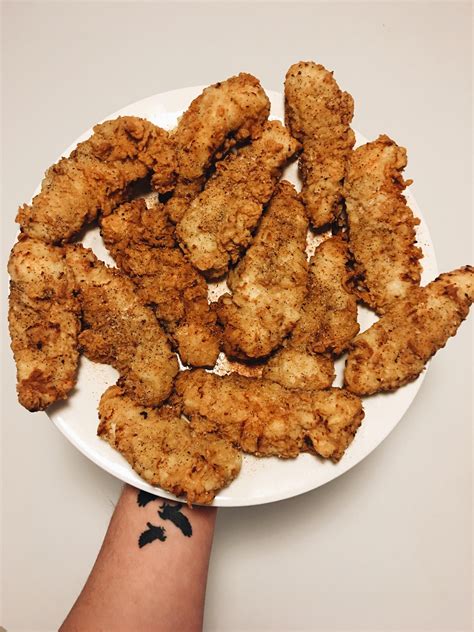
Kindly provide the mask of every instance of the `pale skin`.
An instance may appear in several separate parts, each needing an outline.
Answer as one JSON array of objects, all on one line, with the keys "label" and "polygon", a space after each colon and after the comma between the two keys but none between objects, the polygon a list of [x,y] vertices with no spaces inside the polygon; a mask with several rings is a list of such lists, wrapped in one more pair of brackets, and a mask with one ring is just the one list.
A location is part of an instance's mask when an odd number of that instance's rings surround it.
[{"label": "pale skin", "polygon": [[[139,506],[139,491],[126,484],[116,507],[99,554],[89,577],[80,595],[60,629],[60,632],[169,632],[179,630],[183,632],[196,632],[202,630],[202,626],[207,575],[217,509],[210,507],[189,507],[156,497],[141,498],[143,506]],[[158,511],[174,515],[165,519],[158,515]],[[138,546],[140,535],[145,532],[147,536],[142,537],[142,547]],[[160,535],[154,539],[148,537],[151,533]],[[153,540],[143,544],[143,540]]]}]

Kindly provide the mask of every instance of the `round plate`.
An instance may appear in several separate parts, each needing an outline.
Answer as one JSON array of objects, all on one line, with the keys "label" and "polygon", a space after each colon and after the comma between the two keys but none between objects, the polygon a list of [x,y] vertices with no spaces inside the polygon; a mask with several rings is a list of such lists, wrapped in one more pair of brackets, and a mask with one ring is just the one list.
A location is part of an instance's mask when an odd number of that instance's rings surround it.
[{"label": "round plate", "polygon": [[[309,454],[302,454],[297,459],[260,458],[244,455],[242,469],[237,479],[217,495],[214,501],[214,506],[239,506],[256,505],[289,498],[318,487],[339,476],[354,466],[374,450],[393,429],[403,416],[419,389],[426,373],[422,374],[416,381],[390,394],[380,394],[364,400],[365,418],[352,443],[339,463],[335,464]],[[46,412],[62,433],[86,456],[100,467],[123,481],[143,490],[157,493],[168,498],[175,497],[160,489],[150,486],[136,474],[122,456],[104,441],[98,438],[96,432],[98,423],[97,406],[102,393],[117,380],[118,374],[112,367],[93,363],[82,356],[80,364],[78,381],[68,400],[51,406]],[[200,94],[205,86],[196,86],[155,95],[132,104],[108,116],[104,120],[115,118],[121,115],[131,115],[143,117],[164,128],[173,129],[179,116],[194,98]],[[434,251],[427,225],[412,195],[407,191],[407,200],[414,213],[421,221],[417,231],[417,239],[424,252],[422,281],[423,285],[432,280],[438,273]],[[83,241],[84,245],[93,249],[98,257],[109,264],[114,265],[103,245],[97,227],[86,231]],[[272,105],[271,118],[283,120],[284,110],[282,93],[266,90]],[[367,309],[359,307],[359,321],[362,332],[376,320],[375,315]],[[296,164],[292,163],[283,176],[300,188]],[[93,133],[90,128],[61,155],[68,156],[78,143],[88,138]],[[336,364],[336,386],[342,385],[343,357]],[[360,134],[356,133],[357,145],[367,142]],[[221,357],[219,366],[226,366]],[[212,288],[212,295],[216,295],[216,288]]]}]

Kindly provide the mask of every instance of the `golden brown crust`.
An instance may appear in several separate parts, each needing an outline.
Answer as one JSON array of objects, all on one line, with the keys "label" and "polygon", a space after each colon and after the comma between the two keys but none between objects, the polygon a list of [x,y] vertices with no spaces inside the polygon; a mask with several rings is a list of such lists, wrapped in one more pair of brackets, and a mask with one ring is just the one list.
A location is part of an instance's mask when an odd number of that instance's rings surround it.
[{"label": "golden brown crust", "polygon": [[312,353],[304,349],[299,349],[291,347],[291,337],[287,346],[277,352],[264,366],[262,375],[265,379],[273,381],[289,389],[320,390],[330,387],[335,379],[335,370],[333,358],[328,354]]},{"label": "golden brown crust", "polygon": [[357,322],[357,303],[356,298],[351,292],[348,286],[350,274],[347,268],[349,257],[348,246],[341,236],[337,236],[324,241],[316,250],[310,263],[308,295],[303,305],[302,316],[292,333],[291,340],[291,346],[298,349],[305,349],[313,353],[321,353],[330,352],[337,355],[343,352],[359,330],[359,326]]},{"label": "golden brown crust", "polygon": [[227,283],[232,295],[226,294],[220,298],[218,306],[218,317],[224,325],[223,339],[225,352],[231,356],[246,358],[259,358],[267,355],[281,343],[300,317],[301,307],[307,291],[307,272],[308,268],[305,251],[308,223],[304,207],[291,183],[283,181],[278,186],[250,247],[235,269],[230,272]]},{"label": "golden brown crust", "polygon": [[310,62],[298,62],[290,67],[285,77],[285,112],[286,122],[293,136],[304,145],[299,164],[303,181],[303,185],[301,194],[311,221],[316,228],[337,220],[342,206],[342,184],[346,169],[347,160],[355,141],[354,134],[350,126],[353,115],[353,99],[348,93],[342,92],[333,77],[333,73],[328,71],[321,65]]},{"label": "golden brown crust", "polygon": [[303,451],[309,451],[337,462],[351,442],[364,416],[361,402],[358,398],[341,389],[307,392],[299,390],[287,390],[278,384],[262,379],[245,377],[234,374],[219,376],[199,370],[181,372],[176,382],[176,391],[182,399],[184,413],[190,419],[192,428],[199,432],[215,432],[246,452],[260,456],[277,456],[281,458],[293,458]]},{"label": "golden brown crust", "polygon": [[165,209],[170,220],[175,224],[179,222],[183,217],[191,203],[202,191],[205,181],[204,177],[190,183],[184,182],[178,182],[174,188],[172,197],[166,202]]},{"label": "golden brown crust", "polygon": [[90,156],[107,165],[112,165],[118,169],[128,183],[152,173],[152,182],[154,189],[162,193],[170,191],[176,179],[177,163],[176,150],[168,132],[161,128],[142,118],[131,116],[123,116],[97,125],[93,127],[94,135],[85,142],[79,144],[72,154],[73,158],[80,156]]},{"label": "golden brown crust", "polygon": [[270,111],[270,103],[258,80],[250,74],[240,73],[239,75],[207,87],[192,103],[180,119],[173,138],[176,145],[179,168],[178,184],[172,197],[167,204],[167,211],[172,220],[176,223],[182,218],[187,207],[192,200],[202,189],[207,171],[215,158],[219,157],[238,141],[254,138],[258,134]]},{"label": "golden brown crust", "polygon": [[166,132],[146,120],[135,117],[120,117],[94,127],[94,134],[74,150],[69,158],[63,158],[46,172],[40,193],[35,196],[31,204],[20,207],[16,220],[19,224],[23,233],[50,243],[60,243],[68,241],[78,233],[84,225],[94,220],[100,211],[107,213],[127,197],[127,188],[129,184],[152,173],[152,181],[156,189],[161,192],[169,191],[174,183],[176,168],[176,157],[173,144]]},{"label": "golden brown crust", "polygon": [[230,264],[237,261],[243,249],[250,243],[251,233],[260,218],[264,206],[271,197],[282,169],[288,160],[298,150],[299,145],[279,121],[271,121],[266,124],[260,137],[249,145],[244,147],[235,155],[230,155],[218,164],[216,172],[207,183],[203,192],[194,200],[177,226],[177,232],[181,245],[195,267],[211,278],[218,278],[226,272]]},{"label": "golden brown crust", "polygon": [[45,244],[37,240],[26,238],[17,243],[11,252],[8,267],[11,278],[9,305],[9,324],[12,348],[17,368],[17,390],[20,403],[30,411],[42,410],[56,401],[66,398],[76,381],[78,361],[78,336],[80,329],[80,305],[74,294],[75,281],[67,266],[63,249]]},{"label": "golden brown crust", "polygon": [[82,307],[84,331],[78,336],[81,349],[92,361],[110,364],[120,372],[119,384],[124,388],[125,392],[141,404],[153,406],[159,404],[167,398],[171,392],[174,378],[179,369],[176,357],[172,352],[167,338],[156,319],[152,310],[145,306],[136,294],[133,283],[118,271],[108,267],[96,258],[92,251],[79,246],[66,246],[67,262],[74,274]]},{"label": "golden brown crust", "polygon": [[406,150],[382,134],[377,140],[357,148],[352,154],[344,187],[351,250],[355,258],[358,283],[357,292],[361,299],[381,315],[392,300],[404,297],[411,288],[419,285],[421,277],[421,266],[419,260],[423,254],[416,244],[415,228],[419,221],[408,206],[402,193],[409,182],[403,180],[402,172],[407,163]]},{"label": "golden brown crust", "polygon": [[258,80],[249,73],[240,74],[207,87],[190,105],[181,118],[173,138],[176,145],[179,167],[179,179],[189,182],[203,176],[209,167],[215,155],[231,137],[234,142],[251,138],[260,131],[270,112],[270,103]]},{"label": "golden brown crust", "polygon": [[330,386],[335,378],[334,365],[331,354],[337,355],[344,351],[359,330],[356,298],[347,287],[350,276],[346,265],[349,257],[347,244],[340,235],[324,241],[316,250],[311,260],[309,271],[308,293],[301,310],[301,317],[285,343],[285,347],[272,358],[264,368],[263,376],[288,388],[300,388],[316,390]]},{"label": "golden brown crust", "polygon": [[346,388],[352,392],[361,395],[370,395],[380,391],[388,391],[396,389],[417,378],[432,355],[446,344],[449,337],[454,335],[462,321],[466,318],[470,306],[474,299],[474,270],[470,265],[440,276],[425,287],[415,287],[408,291],[405,297],[394,301],[387,309],[384,315],[370,328],[354,339],[347,359],[344,377]]},{"label": "golden brown crust", "polygon": [[119,266],[135,284],[137,293],[144,303],[155,310],[156,315],[177,346],[182,362],[194,366],[213,366],[219,353],[220,341],[220,331],[217,325],[215,312],[207,302],[207,283],[188,261],[176,243],[173,226],[168,219],[162,205],[156,205],[148,210],[144,199],[138,199],[120,206],[111,214],[101,219],[101,231],[105,244]]},{"label": "golden brown crust", "polygon": [[241,465],[241,454],[227,442],[213,435],[201,436],[192,431],[188,423],[180,416],[179,412],[170,407],[148,408],[141,406],[124,394],[123,390],[116,386],[112,386],[103,394],[99,404],[99,419],[98,435],[121,453],[140,476],[150,484],[161,488],[178,496],[183,495],[188,503],[210,504],[217,492],[226,486],[238,475]]}]

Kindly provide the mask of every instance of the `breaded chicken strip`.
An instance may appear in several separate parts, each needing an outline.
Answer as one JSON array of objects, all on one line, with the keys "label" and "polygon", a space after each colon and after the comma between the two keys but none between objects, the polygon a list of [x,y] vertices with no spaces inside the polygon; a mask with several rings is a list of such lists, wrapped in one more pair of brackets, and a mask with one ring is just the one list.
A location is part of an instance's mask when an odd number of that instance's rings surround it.
[{"label": "breaded chicken strip", "polygon": [[312,224],[317,228],[334,221],[338,218],[342,205],[342,184],[345,174],[347,161],[355,141],[355,137],[350,125],[353,115],[354,106],[352,97],[347,92],[342,92],[333,77],[333,73],[328,71],[321,65],[311,62],[300,62],[291,66],[286,74],[285,85],[285,111],[286,123],[294,137],[304,145],[299,164],[303,182],[301,195]]},{"label": "breaded chicken strip", "polygon": [[392,391],[417,378],[430,358],[445,345],[449,337],[455,335],[460,324],[466,317],[474,298],[474,268],[467,266],[451,272],[443,274],[425,287],[415,287],[408,291],[403,299],[395,300],[387,309],[381,319],[364,332],[355,338],[348,356],[344,375],[346,388],[352,392],[362,395],[370,395],[380,391]]},{"label": "breaded chicken strip", "polygon": [[156,315],[177,346],[182,362],[194,366],[213,366],[219,353],[220,341],[220,331],[216,324],[215,311],[211,309],[207,299],[207,285],[204,279],[187,260],[174,239],[174,227],[168,219],[161,204],[147,210],[146,200],[138,199],[120,206],[111,214],[101,219],[101,232],[106,246],[117,263],[118,267],[124,271],[134,283],[138,294],[145,304],[155,309]]},{"label": "breaded chicken strip", "polygon": [[298,149],[299,145],[279,121],[271,121],[266,124],[260,137],[249,145],[244,147],[235,155],[229,155],[217,165],[216,173],[208,181],[204,190],[192,203],[177,226],[177,232],[181,245],[190,258],[195,267],[211,278],[218,278],[226,272],[230,264],[237,261],[242,251],[250,243],[252,231],[255,227],[263,211],[263,207],[271,197],[284,165]]},{"label": "breaded chicken strip", "polygon": [[347,289],[350,276],[346,266],[349,256],[347,243],[339,235],[324,241],[316,250],[310,263],[308,294],[302,308],[302,315],[286,343],[286,348],[279,352],[272,358],[264,369],[264,377],[277,382],[288,388],[302,388],[317,389],[329,387],[334,379],[334,364],[328,353],[338,355],[346,349],[349,343],[359,331],[357,320],[357,306],[356,297]]},{"label": "breaded chicken strip", "polygon": [[358,294],[365,303],[382,315],[391,301],[404,297],[411,288],[420,284],[421,266],[419,260],[422,256],[421,250],[415,246],[416,240],[415,228],[419,221],[408,206],[402,192],[411,181],[403,181],[402,172],[407,163],[406,150],[383,134],[376,140],[356,149],[351,156],[344,188],[350,239],[350,247],[356,261],[356,271],[358,279]]},{"label": "breaded chicken strip", "polygon": [[135,117],[120,117],[95,126],[92,137],[79,145],[68,158],[63,158],[46,172],[40,193],[35,196],[31,204],[20,207],[16,220],[19,224],[23,233],[50,243],[60,243],[68,241],[81,230],[84,225],[94,220],[100,211],[106,213],[127,198],[127,186],[151,173],[154,188],[163,193],[173,188],[176,168],[176,156],[174,146],[167,133],[146,120]]},{"label": "breaded chicken strip", "polygon": [[26,238],[17,243],[11,252],[8,269],[11,279],[9,303],[9,325],[13,352],[17,368],[17,390],[20,403],[30,411],[42,410],[57,400],[66,399],[76,380],[78,361],[78,337],[80,329],[80,309],[79,302],[74,293],[75,281],[67,266],[63,249],[51,246],[34,239]]},{"label": "breaded chicken strip", "polygon": [[355,337],[359,330],[359,326],[357,322],[357,303],[356,298],[351,292],[348,286],[350,274],[347,268],[349,257],[348,245],[340,235],[326,240],[318,246],[310,262],[309,290],[308,295],[303,307],[303,315],[291,335],[292,345],[296,348],[305,348],[315,353],[331,352],[338,355],[346,349],[350,341]]},{"label": "breaded chicken strip", "polygon": [[270,103],[258,80],[250,74],[240,73],[239,75],[207,87],[192,103],[180,119],[173,137],[176,146],[178,162],[178,181],[172,197],[167,203],[166,210],[175,223],[181,219],[190,203],[202,190],[206,174],[214,159],[220,156],[237,142],[255,137],[260,131],[263,124],[267,119],[270,109]]},{"label": "breaded chicken strip", "polygon": [[120,272],[107,266],[96,258],[92,251],[78,246],[66,246],[66,260],[75,276],[82,308],[84,329],[79,337],[80,349],[93,361],[113,365],[120,373],[119,385],[123,387],[125,392],[140,404],[151,406],[158,405],[168,397],[172,389],[173,381],[179,369],[176,357],[172,352],[167,338],[156,319],[152,310],[145,306],[136,294],[133,283]]},{"label": "breaded chicken strip", "polygon": [[305,252],[308,222],[304,208],[292,184],[284,181],[279,184],[250,247],[241,261],[229,274],[227,284],[233,295],[225,294],[219,299],[218,316],[224,327],[224,351],[230,356],[248,358],[259,358],[267,355],[281,343],[300,317],[301,307],[307,291],[308,266]]},{"label": "breaded chicken strip", "polygon": [[242,455],[226,441],[212,434],[201,436],[192,431],[189,424],[181,417],[179,412],[168,406],[160,408],[145,408],[126,396],[123,390],[116,386],[112,386],[103,395],[99,404],[99,419],[98,435],[121,453],[140,476],[150,484],[161,488],[178,496],[184,495],[188,503],[211,503],[217,492],[228,485],[240,472]]},{"label": "breaded chicken strip", "polygon": [[364,416],[360,399],[341,389],[308,392],[297,390],[288,390],[275,383],[262,379],[245,377],[235,374],[220,376],[199,370],[181,372],[176,383],[177,394],[182,397],[184,414],[190,418],[192,428],[201,433],[215,432],[246,452],[260,456],[278,456],[282,458],[292,458],[304,451],[310,451],[337,462],[351,442]]}]

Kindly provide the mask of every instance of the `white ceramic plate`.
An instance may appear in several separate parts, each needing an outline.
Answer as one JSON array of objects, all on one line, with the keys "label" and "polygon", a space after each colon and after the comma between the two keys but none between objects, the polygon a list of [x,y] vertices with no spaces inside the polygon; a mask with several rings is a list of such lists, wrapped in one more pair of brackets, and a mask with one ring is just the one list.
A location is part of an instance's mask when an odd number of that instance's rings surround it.
[{"label": "white ceramic plate", "polygon": [[[276,458],[256,458],[245,454],[241,474],[232,484],[216,496],[214,506],[241,506],[261,504],[292,497],[322,485],[346,472],[373,451],[393,429],[403,416],[416,395],[424,378],[424,372],[416,381],[390,394],[381,394],[364,400],[365,418],[353,442],[340,462],[336,464],[305,453],[293,460],[280,460]],[[103,392],[116,381],[118,374],[112,367],[92,363],[82,356],[77,385],[66,402],[51,406],[47,413],[62,433],[85,455],[100,467],[123,481],[150,492],[154,491],[168,498],[173,496],[149,485],[136,474],[122,456],[96,435],[98,402]],[[115,118],[120,115],[133,115],[143,117],[164,128],[173,129],[178,117],[195,97],[200,94],[204,86],[196,86],[155,95],[132,104],[108,116],[103,120]],[[438,274],[434,250],[425,220],[413,197],[407,192],[408,201],[414,212],[421,220],[417,233],[418,241],[424,251],[422,285],[430,281]],[[98,257],[114,266],[103,245],[97,227],[85,233],[83,243],[94,250]],[[283,119],[283,96],[278,92],[266,91],[272,103],[271,118]],[[377,319],[369,310],[360,307],[359,321],[363,331]],[[299,187],[296,165],[292,164],[283,175]],[[62,154],[67,157],[74,147],[93,133],[89,129]],[[335,385],[341,385],[344,359],[340,359],[336,364],[337,376]],[[361,135],[357,134],[357,145],[367,141]]]}]

